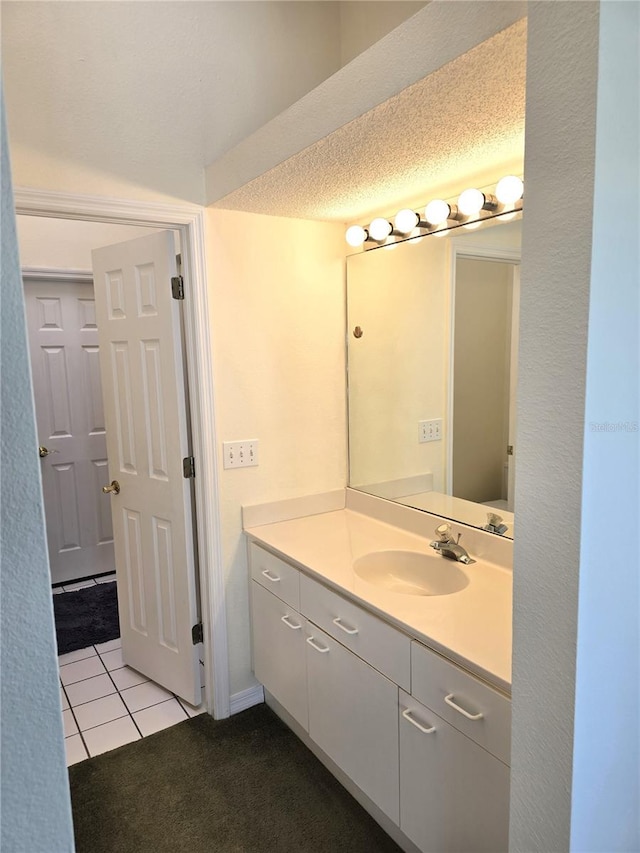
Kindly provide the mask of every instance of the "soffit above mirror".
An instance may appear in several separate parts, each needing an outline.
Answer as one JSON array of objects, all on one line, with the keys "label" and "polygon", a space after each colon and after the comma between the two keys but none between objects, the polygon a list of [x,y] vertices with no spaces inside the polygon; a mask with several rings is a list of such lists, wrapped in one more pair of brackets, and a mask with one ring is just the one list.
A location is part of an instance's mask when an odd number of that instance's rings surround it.
[{"label": "soffit above mirror", "polygon": [[437,190],[460,181],[494,176],[507,164],[515,171],[521,171],[524,153],[526,46],[526,19],[521,19],[402,91],[217,201],[214,206],[265,214],[348,222],[409,198],[408,188],[415,188],[417,202],[427,188]]}]

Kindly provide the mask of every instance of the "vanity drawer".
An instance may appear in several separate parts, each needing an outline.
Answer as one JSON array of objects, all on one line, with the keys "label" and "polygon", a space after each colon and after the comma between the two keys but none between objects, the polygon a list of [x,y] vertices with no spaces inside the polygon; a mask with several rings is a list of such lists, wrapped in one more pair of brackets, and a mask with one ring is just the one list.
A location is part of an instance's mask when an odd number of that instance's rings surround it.
[{"label": "vanity drawer", "polygon": [[508,698],[414,640],[411,645],[411,659],[412,695],[452,725],[506,764],[510,763],[511,703]]},{"label": "vanity drawer", "polygon": [[291,566],[276,556],[257,545],[252,543],[250,547],[251,578],[267,589],[283,601],[299,611],[300,603],[299,570]]},{"label": "vanity drawer", "polygon": [[301,573],[300,580],[300,608],[303,615],[396,684],[408,691],[410,680],[411,639],[370,613]]}]

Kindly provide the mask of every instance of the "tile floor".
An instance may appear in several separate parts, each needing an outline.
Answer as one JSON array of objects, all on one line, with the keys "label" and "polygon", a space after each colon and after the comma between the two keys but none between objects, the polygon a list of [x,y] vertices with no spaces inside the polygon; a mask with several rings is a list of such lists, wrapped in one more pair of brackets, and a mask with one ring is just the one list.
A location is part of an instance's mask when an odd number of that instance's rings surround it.
[{"label": "tile floor", "polygon": [[[68,766],[138,739],[204,712],[204,706],[194,707],[124,664],[122,659],[120,638],[59,656],[60,689]],[[97,583],[115,582],[115,574],[53,588],[53,595],[75,590]],[[201,663],[201,677],[205,670]]]}]

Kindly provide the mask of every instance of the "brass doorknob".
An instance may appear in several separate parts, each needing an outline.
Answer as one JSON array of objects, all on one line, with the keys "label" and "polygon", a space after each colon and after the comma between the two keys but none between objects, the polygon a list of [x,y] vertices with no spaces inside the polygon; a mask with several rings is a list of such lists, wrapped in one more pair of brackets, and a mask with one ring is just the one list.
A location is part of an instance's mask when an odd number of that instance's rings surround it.
[{"label": "brass doorknob", "polygon": [[120,485],[117,480],[113,480],[110,484],[102,487],[103,493],[107,494],[111,493],[117,495],[120,491]]},{"label": "brass doorknob", "polygon": [[55,450],[50,450],[48,449],[44,446],[39,446],[38,450],[40,458],[44,458],[50,454],[52,453],[56,453],[59,451]]}]

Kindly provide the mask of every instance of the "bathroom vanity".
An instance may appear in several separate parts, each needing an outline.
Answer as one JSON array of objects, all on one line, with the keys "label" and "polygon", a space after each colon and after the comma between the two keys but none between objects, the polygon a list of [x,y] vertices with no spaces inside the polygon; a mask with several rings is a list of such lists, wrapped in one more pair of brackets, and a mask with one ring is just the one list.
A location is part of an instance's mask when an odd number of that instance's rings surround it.
[{"label": "bathroom vanity", "polygon": [[393,506],[391,524],[384,520],[392,504],[347,490],[346,508],[253,526],[245,516],[250,562],[254,672],[265,688],[267,701],[404,849],[436,852],[453,851],[498,853],[508,849],[510,724],[511,580],[509,566],[511,543],[485,533],[456,525],[476,562],[469,566],[446,559],[429,547],[433,530],[442,520],[407,507]]}]

